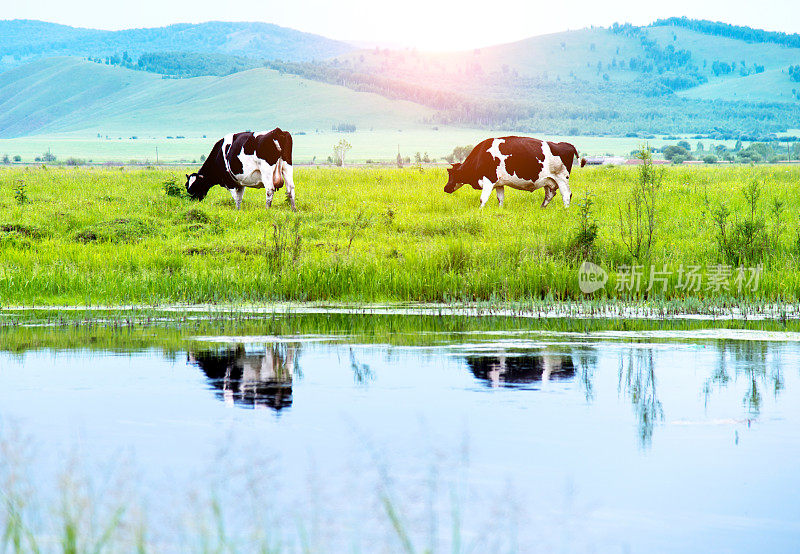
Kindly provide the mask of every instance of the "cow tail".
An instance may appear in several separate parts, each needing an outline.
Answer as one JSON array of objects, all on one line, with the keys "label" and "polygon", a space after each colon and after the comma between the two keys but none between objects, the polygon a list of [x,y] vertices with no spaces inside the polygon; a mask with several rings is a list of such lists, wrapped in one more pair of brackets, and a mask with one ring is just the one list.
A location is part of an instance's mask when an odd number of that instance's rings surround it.
[{"label": "cow tail", "polygon": [[574,157],[579,159],[580,163],[580,167],[584,167],[586,163],[586,159],[584,157],[580,157],[580,156],[577,150],[573,144],[574,156]]}]

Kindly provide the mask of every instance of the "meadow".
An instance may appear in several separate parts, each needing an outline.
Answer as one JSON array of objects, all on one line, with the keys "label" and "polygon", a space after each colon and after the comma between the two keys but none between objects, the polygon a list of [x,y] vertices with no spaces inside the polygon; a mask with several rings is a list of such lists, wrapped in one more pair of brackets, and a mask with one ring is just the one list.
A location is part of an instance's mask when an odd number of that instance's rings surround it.
[{"label": "meadow", "polygon": [[[800,202],[794,192],[800,167],[754,166],[648,168],[649,177],[636,167],[577,168],[572,175],[573,205],[565,210],[558,196],[546,210],[539,207],[543,194],[508,190],[504,209],[492,198],[484,210],[478,210],[478,193],[466,186],[451,196],[444,193],[445,169],[411,166],[401,169],[297,168],[295,174],[299,210],[293,214],[280,191],[272,208],[265,210],[263,190],[247,190],[241,212],[224,189],[216,186],[202,203],[181,195],[185,171],[144,168],[16,168],[0,170],[0,301],[3,306],[58,305],[155,305],[167,303],[378,302],[502,303],[567,301],[672,303],[690,311],[710,304],[732,306],[800,300],[798,215]],[[608,283],[588,295],[579,288],[579,267],[587,259],[608,272]],[[652,265],[657,279],[649,286]]]}]

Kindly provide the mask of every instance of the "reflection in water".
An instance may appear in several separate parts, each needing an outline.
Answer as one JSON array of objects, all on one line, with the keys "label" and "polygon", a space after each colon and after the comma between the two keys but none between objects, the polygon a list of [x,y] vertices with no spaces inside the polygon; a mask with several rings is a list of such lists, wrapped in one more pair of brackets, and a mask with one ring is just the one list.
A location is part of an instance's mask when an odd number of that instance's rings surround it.
[{"label": "reflection in water", "polygon": [[210,383],[217,390],[216,396],[227,404],[253,408],[271,408],[277,411],[292,405],[292,384],[299,345],[285,344],[267,344],[264,353],[247,353],[243,345],[224,349],[195,350],[188,352],[188,361],[196,365],[204,372]]},{"label": "reflection in water", "polygon": [[742,375],[747,381],[747,390],[743,398],[743,404],[751,416],[759,416],[763,399],[762,389],[771,389],[773,396],[777,397],[784,386],[784,381],[779,349],[773,349],[774,359],[771,364],[769,359],[770,347],[769,343],[757,341],[724,341],[719,342],[719,360],[711,375],[704,385],[704,392],[706,404],[714,389],[723,389],[730,383],[731,377],[728,366],[732,363],[735,379]]},{"label": "reflection in water", "polygon": [[659,421],[663,421],[664,415],[662,405],[657,396],[653,349],[631,349],[625,354],[620,355],[618,378],[618,390],[625,393],[633,404],[638,426],[640,443],[644,448],[651,444],[654,425]]},{"label": "reflection in water", "polygon": [[549,354],[538,351],[534,353],[511,353],[503,352],[491,355],[472,355],[465,358],[466,363],[474,376],[492,387],[521,385],[552,380],[565,380],[572,379],[576,372],[571,355]]}]

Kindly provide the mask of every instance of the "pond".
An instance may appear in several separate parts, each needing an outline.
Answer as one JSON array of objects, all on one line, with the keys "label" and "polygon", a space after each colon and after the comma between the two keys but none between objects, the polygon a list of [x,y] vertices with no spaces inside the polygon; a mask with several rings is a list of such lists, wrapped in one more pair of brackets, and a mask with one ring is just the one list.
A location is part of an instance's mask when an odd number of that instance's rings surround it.
[{"label": "pond", "polygon": [[137,540],[153,551],[271,548],[275,551],[601,551],[605,552],[698,551],[795,551],[800,541],[800,334],[718,329],[562,332],[529,324],[445,331],[420,325],[378,333],[335,332],[336,325],[283,334],[253,323],[242,334],[175,331],[166,339],[157,331],[101,333],[40,329],[32,336],[6,336],[0,354],[0,435],[6,498],[17,498],[32,538],[46,551],[59,540],[66,520],[74,522],[85,542],[123,551]]}]

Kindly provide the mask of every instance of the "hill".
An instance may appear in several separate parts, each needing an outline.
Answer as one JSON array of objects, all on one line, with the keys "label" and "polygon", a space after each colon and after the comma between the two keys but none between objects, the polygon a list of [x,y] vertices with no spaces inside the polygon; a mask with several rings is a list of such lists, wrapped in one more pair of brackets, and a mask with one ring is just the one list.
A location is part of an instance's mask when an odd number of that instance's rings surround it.
[{"label": "hill", "polygon": [[6,68],[40,58],[58,56],[103,57],[126,52],[133,57],[142,53],[167,51],[213,53],[269,59],[296,61],[331,58],[354,49],[351,45],[324,37],[266,23],[254,22],[209,22],[197,24],[177,24],[164,27],[110,31],[80,28],[33,20],[2,20],[0,24],[0,59]]},{"label": "hill", "polygon": [[55,58],[38,61],[0,74],[0,137],[88,130],[93,133],[122,135],[194,133],[211,134],[237,129],[274,127],[277,123],[292,130],[328,129],[342,123],[353,125],[360,129],[413,127],[432,115],[432,110],[407,102],[389,100],[378,95],[307,80],[264,68],[254,69],[222,77],[201,77],[182,79],[164,79],[154,74],[94,63],[74,58]]}]

